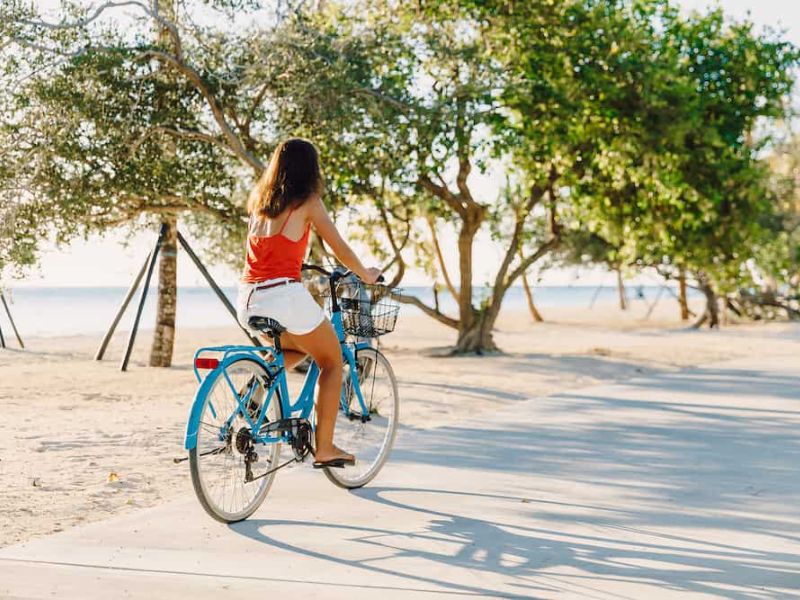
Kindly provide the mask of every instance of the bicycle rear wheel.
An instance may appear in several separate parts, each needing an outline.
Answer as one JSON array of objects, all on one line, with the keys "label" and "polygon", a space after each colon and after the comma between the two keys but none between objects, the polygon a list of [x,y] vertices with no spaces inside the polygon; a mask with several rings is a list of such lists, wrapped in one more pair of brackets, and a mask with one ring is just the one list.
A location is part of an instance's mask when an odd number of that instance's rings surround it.
[{"label": "bicycle rear wheel", "polygon": [[373,480],[388,459],[396,434],[396,430],[399,419],[399,397],[396,379],[390,364],[383,354],[372,348],[358,350],[356,354],[357,375],[364,400],[369,414],[362,419],[360,404],[354,390],[349,365],[345,365],[341,404],[337,419],[334,440],[337,446],[356,455],[357,461],[355,465],[342,468],[326,468],[325,472],[328,478],[338,486],[350,489],[361,487]]},{"label": "bicycle rear wheel", "polygon": [[[247,407],[253,417],[257,414],[266,396],[267,373],[262,365],[253,359],[243,358],[230,363],[225,369],[232,387],[221,372],[211,376],[216,377],[206,397],[200,418],[196,447],[190,451],[189,458],[192,482],[201,506],[216,520],[227,523],[240,521],[250,516],[261,505],[274,480],[276,473],[263,474],[278,463],[281,444],[253,445],[248,422],[241,415],[233,388],[242,396],[252,387],[251,399]],[[266,423],[282,419],[282,413],[277,390],[267,409]],[[249,468],[254,480],[245,480]]]}]

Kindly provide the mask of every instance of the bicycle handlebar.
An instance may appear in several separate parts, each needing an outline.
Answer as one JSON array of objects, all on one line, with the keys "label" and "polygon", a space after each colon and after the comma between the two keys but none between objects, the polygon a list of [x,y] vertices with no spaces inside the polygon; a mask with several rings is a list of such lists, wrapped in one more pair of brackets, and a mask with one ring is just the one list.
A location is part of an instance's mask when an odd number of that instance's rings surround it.
[{"label": "bicycle handlebar", "polygon": [[[342,279],[354,273],[351,270],[331,272],[324,268],[316,265],[302,263],[301,270],[309,270],[317,272],[327,277],[330,290],[331,306],[331,311],[334,313],[340,312],[340,308],[336,291],[337,283]],[[382,274],[378,279],[377,282],[383,282],[384,278]]]},{"label": "bicycle handlebar", "polygon": [[302,270],[309,270],[318,272],[328,277],[332,277],[333,273],[319,266],[311,264],[303,263],[301,269]]},{"label": "bicycle handlebar", "polygon": [[[322,267],[315,265],[303,263],[301,269],[306,270],[316,271],[334,281],[334,282],[338,280],[353,274],[353,271],[349,270],[342,272],[331,272]],[[381,283],[385,281],[384,275],[380,275],[377,282]]]}]

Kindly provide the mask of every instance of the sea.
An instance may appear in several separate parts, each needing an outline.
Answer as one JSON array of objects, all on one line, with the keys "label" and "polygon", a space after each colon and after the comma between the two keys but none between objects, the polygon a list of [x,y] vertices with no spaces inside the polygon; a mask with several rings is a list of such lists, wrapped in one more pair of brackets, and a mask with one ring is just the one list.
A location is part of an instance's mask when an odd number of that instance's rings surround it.
[{"label": "sea", "polygon": [[[127,291],[125,287],[18,287],[3,291],[21,337],[38,337],[84,335],[102,335],[111,323]],[[178,287],[177,328],[217,327],[235,324],[233,318],[209,287]],[[574,285],[570,286],[537,286],[534,291],[536,306],[543,311],[552,307],[585,307],[588,311],[592,305],[617,301],[616,287]],[[628,288],[628,297],[633,302],[652,302],[659,293],[659,286],[633,286]],[[140,330],[153,330],[157,297],[152,287],[147,297],[140,326]],[[503,309],[526,309],[527,305],[523,289],[513,286],[505,295]],[[130,329],[139,297],[137,293],[132,300],[116,331],[126,331]],[[433,295],[430,287],[407,287],[404,292],[418,297],[429,304],[433,304]],[[452,315],[457,315],[455,303],[446,291],[440,294],[441,310]],[[0,304],[0,327],[7,341],[13,336],[5,312]],[[231,287],[222,289],[235,306],[236,288]],[[400,314],[419,314],[419,309],[403,304]],[[476,301],[489,290],[477,289],[475,297]],[[671,295],[663,289],[660,297],[665,300]]]}]

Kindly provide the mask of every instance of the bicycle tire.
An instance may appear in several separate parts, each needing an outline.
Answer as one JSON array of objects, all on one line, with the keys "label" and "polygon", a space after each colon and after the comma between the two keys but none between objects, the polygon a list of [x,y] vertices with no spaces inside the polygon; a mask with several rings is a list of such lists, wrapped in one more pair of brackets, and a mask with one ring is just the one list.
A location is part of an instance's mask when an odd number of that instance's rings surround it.
[{"label": "bicycle tire", "polygon": [[[381,448],[377,456],[369,461],[366,470],[363,470],[363,456],[358,457],[358,448],[348,447],[345,442],[343,449],[357,452],[357,462],[355,467],[333,468],[325,468],[324,471],[329,480],[337,486],[347,489],[354,489],[362,487],[374,479],[386,463],[391,452],[396,436],[399,419],[399,407],[400,401],[396,377],[388,360],[381,352],[373,348],[367,348],[356,351],[356,363],[365,358],[372,361],[375,366],[379,365],[385,372],[387,390],[392,394],[392,401],[391,414],[387,415],[388,423]],[[335,440],[342,434],[342,427],[349,427],[355,421],[349,421],[340,407],[335,436]],[[369,380],[361,382],[363,394],[366,402],[370,405],[371,399],[366,398],[369,392]],[[371,378],[375,378],[376,369],[374,366]],[[360,423],[365,428],[369,427],[369,423]],[[346,377],[342,385],[347,386],[348,381]]]},{"label": "bicycle tire", "polygon": [[[260,487],[245,507],[236,511],[226,511],[223,507],[211,497],[211,492],[205,484],[201,464],[204,457],[200,449],[200,436],[203,428],[201,425],[198,429],[198,443],[189,453],[190,472],[194,490],[202,507],[215,520],[225,523],[232,523],[244,520],[250,516],[260,507],[271,488],[275,478],[275,471],[256,481]],[[237,365],[251,370],[248,376],[257,375],[266,377],[267,373],[262,365],[254,359],[243,357],[232,362],[225,368],[230,378]],[[218,378],[211,386],[205,399],[200,419],[202,424],[210,400],[220,382],[226,385],[221,371],[213,375]],[[267,410],[274,409],[273,420],[283,419],[279,390],[276,390],[271,402],[273,406]],[[270,455],[267,461],[268,467],[278,465],[280,454],[280,443],[270,444]],[[266,390],[262,388],[262,393],[266,394]],[[234,473],[234,485],[237,477]],[[253,485],[253,481],[244,485]],[[229,455],[237,451],[234,449]]]}]

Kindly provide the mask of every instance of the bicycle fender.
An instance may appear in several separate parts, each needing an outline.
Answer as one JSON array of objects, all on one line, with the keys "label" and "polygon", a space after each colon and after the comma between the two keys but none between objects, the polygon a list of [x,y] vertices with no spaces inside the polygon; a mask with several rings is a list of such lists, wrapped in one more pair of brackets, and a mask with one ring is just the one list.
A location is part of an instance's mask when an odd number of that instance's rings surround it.
[{"label": "bicycle fender", "polygon": [[205,400],[210,390],[217,378],[216,375],[224,367],[224,363],[222,363],[207,375],[198,389],[191,407],[189,417],[187,424],[184,447],[187,451],[196,448],[197,442],[197,437],[199,426],[199,422]]},{"label": "bicycle fender", "polygon": [[258,358],[251,355],[246,352],[237,352],[226,355],[216,368],[210,371],[203,380],[196,393],[195,398],[191,407],[187,425],[184,446],[186,450],[193,450],[196,446],[200,419],[204,403],[207,396],[218,377],[219,373],[233,363],[244,358],[259,361],[269,374],[274,375],[274,370],[272,366],[265,363]]}]

